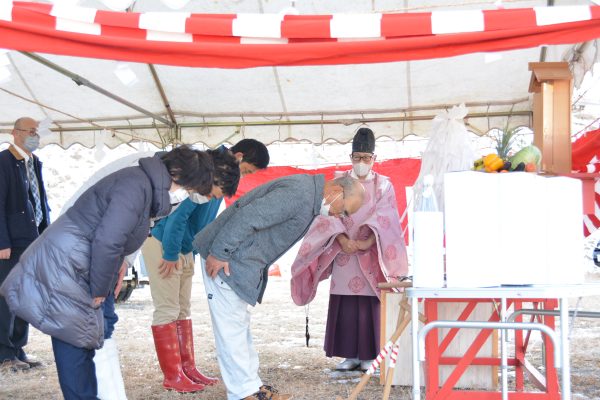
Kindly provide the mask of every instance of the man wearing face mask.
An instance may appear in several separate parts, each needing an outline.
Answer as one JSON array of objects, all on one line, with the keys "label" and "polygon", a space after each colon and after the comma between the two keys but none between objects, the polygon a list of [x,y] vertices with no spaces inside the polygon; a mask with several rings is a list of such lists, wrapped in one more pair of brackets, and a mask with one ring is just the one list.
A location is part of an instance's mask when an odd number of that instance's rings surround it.
[{"label": "man wearing face mask", "polygon": [[[12,131],[14,144],[0,153],[0,286],[17,263],[20,256],[24,251],[42,232],[49,224],[49,209],[42,177],[42,163],[33,153],[39,146],[38,123],[31,118],[24,117],[17,120]],[[0,369],[7,371],[18,371],[40,366],[41,363],[26,355],[23,349],[27,342],[29,324],[10,312],[4,297],[0,296]]]},{"label": "man wearing face mask", "polygon": [[[179,197],[172,199],[181,203],[175,211],[167,217],[160,220],[152,230],[152,236],[146,240],[142,250],[150,280],[150,287],[154,308],[152,328],[158,359],[164,375],[163,387],[183,393],[197,390],[217,383],[218,379],[206,376],[197,370],[195,361],[190,302],[194,269],[194,255],[192,244],[193,236],[215,218],[223,196],[231,197],[236,192],[240,176],[240,166],[234,155],[223,147],[216,150],[208,150],[215,168],[213,188],[209,195],[205,196],[194,193],[187,197],[187,193],[176,193]],[[168,370],[175,363],[179,363],[184,374],[175,381],[169,374]],[[170,343],[166,341],[165,333],[171,330],[177,331],[177,343]]]},{"label": "man wearing face mask", "polygon": [[330,297],[324,347],[327,357],[342,357],[346,359],[335,367],[339,370],[367,369],[379,351],[379,328],[380,306],[378,284],[391,277],[406,275],[408,262],[398,215],[394,190],[389,179],[372,171],[375,160],[375,137],[369,128],[360,128],[354,137],[351,156],[352,170],[337,174],[356,178],[362,183],[366,191],[364,203],[355,215],[338,218],[317,218],[302,243],[311,251],[299,253],[292,267],[292,296],[296,304],[305,305],[314,298],[318,282],[331,275]]},{"label": "man wearing face mask", "polygon": [[228,400],[257,400],[261,399],[288,400],[290,395],[279,393],[271,385],[264,385],[258,374],[259,364],[258,355],[252,343],[249,307],[261,302],[267,283],[269,266],[285,252],[304,236],[314,218],[319,214],[334,215],[348,215],[357,211],[362,204],[364,191],[359,182],[349,176],[325,182],[323,175],[307,175],[299,174],[273,180],[254,189],[239,199],[229,207],[212,223],[195,236],[193,246],[206,260],[206,266],[203,270],[205,290],[207,294],[221,375],[226,386]]}]

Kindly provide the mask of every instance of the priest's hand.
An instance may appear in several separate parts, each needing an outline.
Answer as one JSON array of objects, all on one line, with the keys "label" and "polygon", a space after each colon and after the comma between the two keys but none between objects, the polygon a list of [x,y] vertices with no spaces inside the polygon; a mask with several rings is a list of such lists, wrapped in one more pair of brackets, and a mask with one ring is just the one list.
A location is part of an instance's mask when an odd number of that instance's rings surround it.
[{"label": "priest's hand", "polygon": [[348,238],[347,235],[343,234],[339,234],[336,238],[342,248],[342,251],[347,254],[352,254],[359,250],[358,249],[357,242]]},{"label": "priest's hand", "polygon": [[368,250],[368,249],[374,245],[376,240],[374,235],[371,235],[370,237],[364,240],[357,240],[355,241],[357,246],[359,250],[364,251]]},{"label": "priest's hand", "polygon": [[208,275],[212,278],[216,277],[220,269],[223,269],[226,276],[230,276],[229,266],[229,262],[220,260],[211,255],[209,255],[206,260],[206,270]]}]

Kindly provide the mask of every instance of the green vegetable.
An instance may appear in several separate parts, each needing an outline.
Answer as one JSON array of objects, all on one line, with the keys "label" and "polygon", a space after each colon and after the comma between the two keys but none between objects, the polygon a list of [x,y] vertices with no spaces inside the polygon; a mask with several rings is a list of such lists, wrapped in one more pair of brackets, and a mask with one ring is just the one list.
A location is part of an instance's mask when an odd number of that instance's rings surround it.
[{"label": "green vegetable", "polygon": [[517,166],[521,163],[527,164],[528,163],[534,163],[537,165],[538,169],[541,168],[541,161],[542,155],[540,150],[534,145],[529,146],[525,147],[518,152],[509,160],[513,166]]},{"label": "green vegetable", "polygon": [[512,171],[519,172],[525,171],[525,164],[524,162],[520,162]]}]

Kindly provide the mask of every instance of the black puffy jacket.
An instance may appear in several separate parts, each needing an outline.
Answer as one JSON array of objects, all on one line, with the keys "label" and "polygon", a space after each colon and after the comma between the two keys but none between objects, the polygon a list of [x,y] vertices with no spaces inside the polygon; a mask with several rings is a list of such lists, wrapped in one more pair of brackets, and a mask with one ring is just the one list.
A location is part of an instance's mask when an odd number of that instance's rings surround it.
[{"label": "black puffy jacket", "polygon": [[106,297],[115,284],[115,280],[124,257],[138,249],[149,234],[150,218],[167,215],[170,210],[169,191],[171,179],[165,166],[158,157],[140,159],[139,166],[122,169],[102,179],[83,193],[73,206],[44,232],[25,252],[0,288],[0,292],[6,299],[11,311],[41,331],[78,347],[87,348],[100,348],[103,343],[103,316],[101,310],[93,307],[93,297]]}]

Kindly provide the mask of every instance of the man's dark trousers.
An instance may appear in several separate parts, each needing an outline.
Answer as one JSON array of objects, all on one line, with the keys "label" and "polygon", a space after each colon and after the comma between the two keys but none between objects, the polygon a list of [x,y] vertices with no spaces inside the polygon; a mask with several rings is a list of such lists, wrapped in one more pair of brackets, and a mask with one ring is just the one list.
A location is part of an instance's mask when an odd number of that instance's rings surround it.
[{"label": "man's dark trousers", "polygon": [[[11,313],[3,296],[0,296],[0,362],[7,360],[23,359],[25,355],[22,349],[27,343],[29,324],[25,321]],[[19,258],[26,248],[12,248],[10,259],[0,259],[0,286],[4,281],[10,272],[18,262]]]},{"label": "man's dark trousers", "polygon": [[114,294],[112,290],[107,296],[101,306],[104,316],[104,339],[108,339],[111,338],[115,328],[115,324],[118,322],[118,317],[115,311],[115,303]]},{"label": "man's dark trousers", "polygon": [[95,353],[95,349],[86,349],[77,347],[63,341],[55,337],[52,337],[52,344],[60,386],[65,400],[97,400],[97,382],[95,370],[95,365],[93,360]]}]

